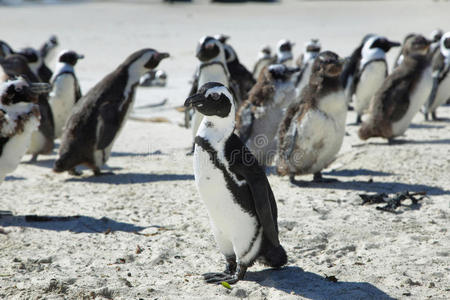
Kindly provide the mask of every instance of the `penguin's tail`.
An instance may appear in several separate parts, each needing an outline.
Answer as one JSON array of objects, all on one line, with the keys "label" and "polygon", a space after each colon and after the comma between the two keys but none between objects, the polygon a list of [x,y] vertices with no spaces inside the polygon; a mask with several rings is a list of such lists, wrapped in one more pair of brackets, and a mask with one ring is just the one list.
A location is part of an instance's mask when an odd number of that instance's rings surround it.
[{"label": "penguin's tail", "polygon": [[279,268],[286,264],[287,262],[287,256],[286,252],[283,247],[280,245],[277,247],[271,247],[264,253],[263,258],[263,262],[264,264],[274,268]]}]

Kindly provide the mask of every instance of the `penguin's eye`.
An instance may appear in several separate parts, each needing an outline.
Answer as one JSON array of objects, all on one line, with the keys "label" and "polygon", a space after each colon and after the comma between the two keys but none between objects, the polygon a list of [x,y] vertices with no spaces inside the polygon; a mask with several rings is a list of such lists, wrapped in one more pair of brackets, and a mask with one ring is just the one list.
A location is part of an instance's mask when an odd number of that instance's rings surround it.
[{"label": "penguin's eye", "polygon": [[211,96],[213,100],[219,100],[220,96],[220,94],[218,93],[212,93]]}]

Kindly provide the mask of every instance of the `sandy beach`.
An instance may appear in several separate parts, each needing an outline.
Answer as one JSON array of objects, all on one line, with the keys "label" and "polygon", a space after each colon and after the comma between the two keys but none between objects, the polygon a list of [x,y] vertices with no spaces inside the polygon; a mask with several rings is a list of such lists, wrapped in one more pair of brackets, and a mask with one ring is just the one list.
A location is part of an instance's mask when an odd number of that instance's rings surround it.
[{"label": "sandy beach", "polygon": [[[450,30],[450,1],[286,1],[269,4],[251,3],[228,5],[196,1],[190,4],[168,4],[157,1],[100,1],[60,4],[0,6],[1,38],[15,48],[38,46],[52,34],[59,36],[60,49],[72,49],[86,56],[75,68],[84,93],[134,51],[146,47],[169,52],[172,56],[159,65],[168,75],[168,85],[163,88],[138,88],[134,116],[168,118],[166,123],[128,121],[114,145],[111,157],[104,169],[115,174],[95,177],[86,169],[81,177],[53,173],[51,169],[58,153],[40,157],[35,164],[26,163],[32,157],[27,155],[14,173],[10,174],[1,185],[0,210],[9,211],[11,215],[0,215],[0,299],[342,299],[449,299],[450,292],[450,105],[438,108],[439,122],[425,122],[420,112],[398,144],[390,145],[383,139],[359,140],[356,126],[348,125],[342,148],[336,160],[323,174],[341,181],[331,184],[309,184],[304,187],[291,186],[288,179],[269,172],[268,177],[277,200],[281,242],[289,256],[287,267],[280,270],[272,270],[257,264],[250,268],[245,279],[228,289],[220,285],[207,285],[202,278],[201,273],[223,270],[224,262],[211,233],[208,215],[195,187],[191,157],[185,155],[191,144],[191,131],[182,127],[183,114],[175,110],[186,98],[197,62],[194,54],[197,40],[205,34],[226,33],[244,65],[251,69],[261,46],[269,44],[273,49],[279,39],[287,38],[295,42],[294,53],[299,56],[309,38],[320,38],[323,50],[332,50],[342,56],[348,56],[366,33],[375,32],[399,41],[411,31],[427,35],[436,28]],[[415,206],[407,202],[393,213],[376,210],[377,205],[363,205],[359,193],[392,193],[403,191],[427,193]],[[163,107],[142,109],[138,106],[161,102],[164,98],[168,101]],[[397,53],[396,48],[387,54],[391,65]],[[354,123],[355,114],[352,110],[347,117],[347,123]],[[312,174],[297,178],[309,182]]]}]

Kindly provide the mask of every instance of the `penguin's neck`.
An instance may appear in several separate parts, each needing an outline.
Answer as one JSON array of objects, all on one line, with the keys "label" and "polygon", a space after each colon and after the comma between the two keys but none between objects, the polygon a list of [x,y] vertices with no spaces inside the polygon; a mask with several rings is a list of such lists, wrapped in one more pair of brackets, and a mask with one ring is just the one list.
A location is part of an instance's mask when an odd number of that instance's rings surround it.
[{"label": "penguin's neck", "polygon": [[293,56],[291,51],[278,51],[277,54],[277,62],[280,63],[290,66],[290,65],[292,62]]},{"label": "penguin's neck", "polygon": [[72,65],[68,64],[69,63],[58,62],[56,66],[55,71],[53,74],[51,81],[51,82],[55,80],[57,76],[58,76],[63,73],[74,73],[74,69]]},{"label": "penguin's neck", "polygon": [[446,66],[450,65],[450,49],[445,47],[442,42],[440,46],[440,51],[444,58],[444,60],[445,66]]},{"label": "penguin's neck", "polygon": [[229,74],[227,66],[224,62],[212,60],[207,63],[202,63],[200,67],[199,81],[198,85],[199,87],[209,82],[218,82],[228,87],[229,85]]},{"label": "penguin's neck", "polygon": [[319,54],[318,52],[306,51],[304,55],[304,63],[306,63],[310,61],[310,60],[314,60],[318,55]]},{"label": "penguin's neck", "polygon": [[362,56],[361,60],[360,69],[361,69],[367,64],[372,61],[377,60],[385,60],[386,56],[385,52],[382,49],[378,48],[363,48],[362,52]]},{"label": "penguin's neck", "polygon": [[233,133],[235,126],[235,120],[234,105],[232,109],[227,117],[223,118],[216,116],[205,116],[202,121],[197,133],[197,136],[201,137],[209,141],[214,148],[219,149],[224,145],[226,141]]}]

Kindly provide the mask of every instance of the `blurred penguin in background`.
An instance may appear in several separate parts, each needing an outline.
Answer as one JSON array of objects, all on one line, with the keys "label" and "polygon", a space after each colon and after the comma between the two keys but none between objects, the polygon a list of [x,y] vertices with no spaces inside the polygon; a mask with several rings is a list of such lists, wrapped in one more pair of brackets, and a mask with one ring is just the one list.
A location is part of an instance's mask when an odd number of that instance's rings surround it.
[{"label": "blurred penguin in background", "polygon": [[295,79],[295,84],[299,92],[301,93],[302,89],[308,84],[311,73],[312,65],[315,59],[319,54],[321,49],[321,45],[319,39],[311,39],[305,46],[304,52],[299,57],[296,62],[297,67],[299,67],[300,71],[298,75]]},{"label": "blurred penguin in background", "polygon": [[253,74],[254,79],[258,79],[263,69],[271,64],[275,62],[275,58],[272,55],[270,46],[264,46],[259,52],[257,58],[257,60],[254,66],[252,74]]}]

